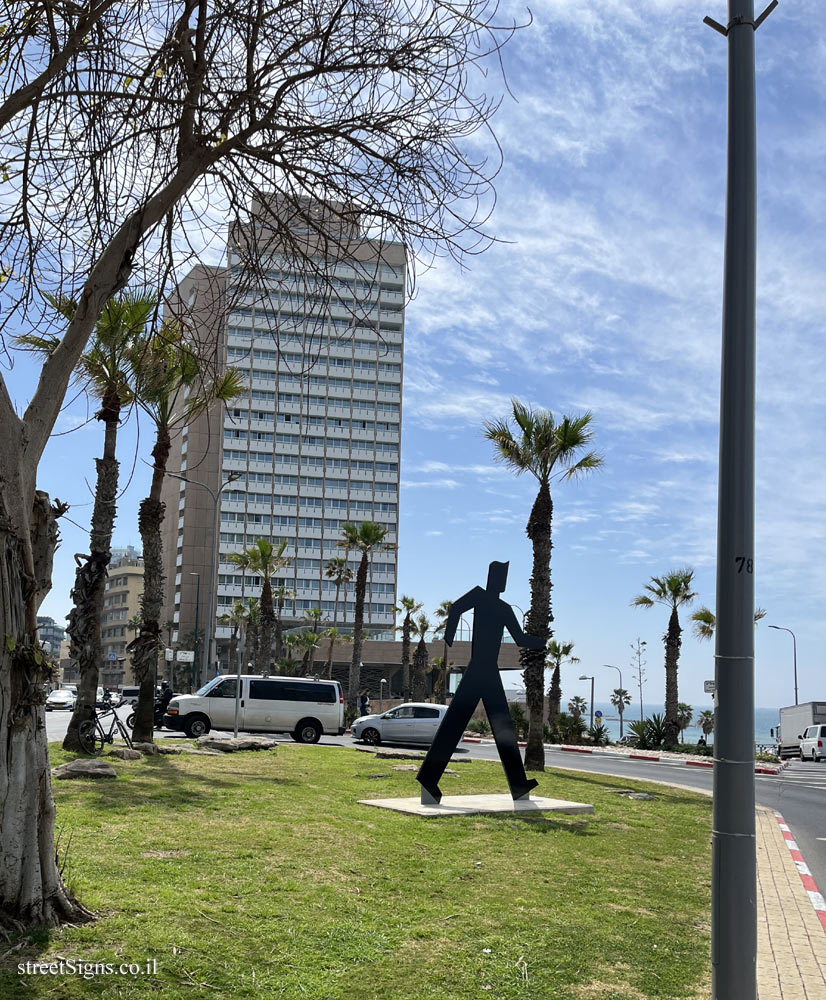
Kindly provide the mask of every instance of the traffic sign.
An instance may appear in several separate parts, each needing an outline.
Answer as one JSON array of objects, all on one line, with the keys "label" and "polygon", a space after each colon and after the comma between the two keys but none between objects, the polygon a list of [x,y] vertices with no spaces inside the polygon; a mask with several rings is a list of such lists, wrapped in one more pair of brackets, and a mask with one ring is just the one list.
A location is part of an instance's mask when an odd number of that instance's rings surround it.
[{"label": "traffic sign", "polygon": [[173,650],[169,648],[165,648],[165,661],[169,662],[173,660],[174,654]]},{"label": "traffic sign", "polygon": [[186,650],[177,650],[176,655],[177,662],[188,663],[194,663],[195,656],[194,651]]},{"label": "traffic sign", "polygon": [[715,693],[716,687],[716,682],[713,680],[704,680],[704,693]]},{"label": "traffic sign", "polygon": [[602,711],[598,710],[594,713],[596,719],[602,719],[603,715]]},{"label": "traffic sign", "polygon": [[117,657],[116,653],[112,652],[109,652],[107,656],[107,660],[112,661],[116,661]]}]

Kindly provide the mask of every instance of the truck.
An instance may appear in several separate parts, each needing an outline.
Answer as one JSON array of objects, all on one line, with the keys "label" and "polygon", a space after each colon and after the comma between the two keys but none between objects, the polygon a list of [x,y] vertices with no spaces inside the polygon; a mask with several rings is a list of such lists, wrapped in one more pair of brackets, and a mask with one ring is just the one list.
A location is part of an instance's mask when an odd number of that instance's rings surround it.
[{"label": "truck", "polygon": [[826,701],[822,702],[808,702],[779,709],[779,725],[777,729],[777,746],[778,756],[782,759],[800,756],[800,738],[808,726],[822,724],[826,724]]}]

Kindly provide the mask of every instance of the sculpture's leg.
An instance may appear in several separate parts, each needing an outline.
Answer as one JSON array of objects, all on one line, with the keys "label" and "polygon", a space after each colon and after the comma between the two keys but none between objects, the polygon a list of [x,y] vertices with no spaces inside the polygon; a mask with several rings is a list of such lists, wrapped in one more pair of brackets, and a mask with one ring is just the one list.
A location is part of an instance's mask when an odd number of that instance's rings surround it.
[{"label": "sculpture's leg", "polygon": [[472,664],[469,664],[457,690],[442,721],[417,775],[417,779],[422,786],[422,804],[438,804],[442,794],[438,787],[438,783],[454,752],[480,699],[482,692],[472,673]]},{"label": "sculpture's leg", "polygon": [[497,677],[498,684],[492,686],[482,697],[513,800],[528,798],[530,791],[538,785],[538,780],[527,778],[515,731],[500,678]]}]

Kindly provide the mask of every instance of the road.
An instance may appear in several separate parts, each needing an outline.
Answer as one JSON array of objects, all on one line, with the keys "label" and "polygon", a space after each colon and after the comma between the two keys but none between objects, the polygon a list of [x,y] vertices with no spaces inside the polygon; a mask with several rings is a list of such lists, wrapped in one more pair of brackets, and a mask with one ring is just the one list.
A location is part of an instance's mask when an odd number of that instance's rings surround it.
[{"label": "road", "polygon": [[[826,764],[794,761],[777,776],[755,775],[756,800],[760,804],[782,813],[821,891],[826,895]],[[632,779],[658,781],[707,792],[712,790],[712,769],[688,767],[680,761],[640,761],[621,756],[609,756],[567,753],[555,748],[546,748],[546,762],[550,767],[596,773]],[[49,741],[61,741],[67,728],[70,712],[46,712],[47,733]],[[466,759],[499,759],[495,744],[461,744],[456,755]],[[334,737],[324,736],[321,745],[358,746],[350,736]],[[180,737],[180,733],[156,729],[155,738]],[[131,709],[124,707],[118,711],[124,720]]]}]

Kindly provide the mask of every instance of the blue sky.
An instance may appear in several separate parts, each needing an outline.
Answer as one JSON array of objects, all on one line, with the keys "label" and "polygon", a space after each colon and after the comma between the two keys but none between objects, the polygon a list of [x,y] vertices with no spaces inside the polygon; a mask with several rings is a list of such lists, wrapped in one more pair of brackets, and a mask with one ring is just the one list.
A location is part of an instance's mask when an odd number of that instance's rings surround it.
[{"label": "blue sky", "polygon": [[[427,610],[481,582],[490,559],[511,559],[508,599],[526,609],[531,548],[523,531],[536,486],[496,465],[482,433],[483,419],[507,416],[511,396],[560,414],[593,410],[595,446],[606,458],[603,471],[554,489],[553,604],[557,637],[574,641],[581,662],[563,675],[564,698],[588,692],[578,673],[597,675],[597,701],[605,700],[617,677],[604,663],[618,664],[633,695],[629,644],[639,635],[648,642],[646,701],[662,700],[662,643],[668,612],[628,606],[650,576],[684,565],[695,566],[700,602],[713,607],[724,194],[726,42],[701,22],[704,14],[726,21],[724,2],[542,0],[531,6],[535,23],[515,37],[504,55],[510,90],[494,123],[505,155],[492,229],[502,242],[463,271],[445,260],[419,275],[418,292],[407,310],[399,590],[425,602]],[[767,629],[768,622],[793,628],[797,636],[800,700],[826,698],[822,666],[826,569],[823,328],[824,324],[826,170],[826,32],[815,0],[785,0],[757,33],[759,170],[758,359],[756,591],[769,616],[757,628],[756,704],[771,707],[793,702],[791,636]],[[55,439],[41,468],[40,487],[74,504],[69,516],[85,527],[99,436],[96,426]],[[76,552],[86,551],[83,534],[67,522],[55,565],[55,585],[42,610],[63,621]],[[701,682],[713,676],[712,647],[685,633],[681,662],[680,698],[705,705]],[[142,460],[122,500],[115,544],[137,543],[136,510],[149,485]],[[57,430],[65,431],[86,419],[86,404],[79,400],[66,407]],[[32,373],[22,361],[12,377],[13,395],[24,404]],[[149,431],[143,428],[141,459],[149,453]],[[509,3],[505,8],[520,18],[524,9]],[[124,478],[133,461],[124,450]]]}]

